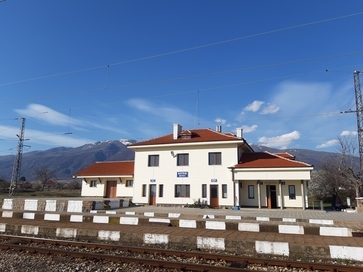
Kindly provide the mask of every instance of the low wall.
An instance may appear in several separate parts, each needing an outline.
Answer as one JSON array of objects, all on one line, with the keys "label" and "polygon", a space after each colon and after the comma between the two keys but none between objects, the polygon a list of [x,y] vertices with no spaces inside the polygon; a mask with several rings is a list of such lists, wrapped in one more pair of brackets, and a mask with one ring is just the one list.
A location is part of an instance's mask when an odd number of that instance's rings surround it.
[{"label": "low wall", "polygon": [[94,201],[90,200],[77,200],[55,199],[3,199],[1,206],[3,210],[13,210],[17,211],[21,210],[26,211],[34,211],[57,212],[84,213],[93,210],[102,210],[117,209],[123,207],[128,207],[130,203],[129,199],[101,200]]}]

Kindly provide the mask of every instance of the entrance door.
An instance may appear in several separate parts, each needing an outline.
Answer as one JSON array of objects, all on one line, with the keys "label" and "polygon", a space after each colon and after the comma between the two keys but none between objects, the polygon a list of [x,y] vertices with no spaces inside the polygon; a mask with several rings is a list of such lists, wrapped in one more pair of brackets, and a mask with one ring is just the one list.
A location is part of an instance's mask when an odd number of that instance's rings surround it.
[{"label": "entrance door", "polygon": [[149,186],[149,205],[156,205],[156,186],[157,185],[153,184]]},{"label": "entrance door", "polygon": [[267,208],[271,209],[273,208],[277,208],[277,203],[276,186],[274,185],[266,185],[267,203]]},{"label": "entrance door", "polygon": [[210,206],[213,208],[219,208],[218,190],[218,185],[210,185]]},{"label": "entrance door", "polygon": [[116,198],[116,191],[117,185],[117,181],[107,181],[106,194],[106,198]]}]

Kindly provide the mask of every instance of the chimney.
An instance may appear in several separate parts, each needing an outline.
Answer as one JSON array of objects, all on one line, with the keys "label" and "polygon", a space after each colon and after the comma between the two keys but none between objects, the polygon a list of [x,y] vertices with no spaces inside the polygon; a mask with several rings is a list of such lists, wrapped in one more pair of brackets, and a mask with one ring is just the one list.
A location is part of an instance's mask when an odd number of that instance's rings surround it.
[{"label": "chimney", "polygon": [[182,126],[176,123],[174,124],[173,125],[173,140],[177,140],[182,130]]},{"label": "chimney", "polygon": [[216,131],[220,133],[222,132],[222,126],[221,125],[217,125],[216,127]]},{"label": "chimney", "polygon": [[237,128],[236,130],[237,134],[236,132],[238,138],[241,138],[242,140],[243,136],[243,128]]}]

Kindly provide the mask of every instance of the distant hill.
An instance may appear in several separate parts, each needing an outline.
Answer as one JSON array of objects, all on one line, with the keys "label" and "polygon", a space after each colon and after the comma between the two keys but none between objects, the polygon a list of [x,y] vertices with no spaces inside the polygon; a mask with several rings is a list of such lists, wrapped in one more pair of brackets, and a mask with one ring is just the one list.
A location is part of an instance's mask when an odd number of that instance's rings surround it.
[{"label": "distant hill", "polygon": [[[127,141],[123,140],[114,140],[112,141],[104,141],[91,144],[87,144],[79,147],[73,148],[58,147],[43,151],[35,151],[24,153],[22,159],[21,176],[24,176],[28,181],[32,181],[34,169],[45,166],[56,173],[57,179],[71,179],[74,174],[85,167],[97,161],[111,161],[134,160],[134,152],[127,148],[127,144],[136,142],[131,140]],[[0,178],[11,180],[12,170],[14,162],[14,156],[0,156]]]},{"label": "distant hill", "polygon": [[[133,140],[110,140],[88,144],[74,148],[58,147],[43,151],[36,151],[28,152],[23,154],[22,167],[21,176],[25,177],[27,181],[32,181],[34,170],[39,167],[45,166],[56,173],[58,179],[71,179],[74,174],[85,167],[97,161],[111,161],[134,160],[134,152],[126,147],[126,145],[137,142]],[[337,155],[333,153],[303,149],[290,149],[282,150],[256,145],[251,145],[255,152],[268,151],[274,153],[283,152],[287,152],[295,156],[296,160],[305,162],[313,165],[317,169],[324,160],[330,156]],[[0,178],[10,181],[14,162],[14,155],[0,156]]]}]

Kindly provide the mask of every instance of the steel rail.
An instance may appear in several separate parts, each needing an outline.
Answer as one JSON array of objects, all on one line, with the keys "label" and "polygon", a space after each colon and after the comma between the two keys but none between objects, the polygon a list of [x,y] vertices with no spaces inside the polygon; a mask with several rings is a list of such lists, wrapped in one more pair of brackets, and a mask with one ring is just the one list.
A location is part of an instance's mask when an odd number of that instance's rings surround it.
[{"label": "steel rail", "polygon": [[[175,250],[161,249],[146,247],[125,246],[99,243],[89,243],[65,240],[57,240],[20,236],[0,235],[0,239],[7,239],[19,242],[25,242],[30,243],[30,242],[69,246],[84,247],[89,248],[111,250],[116,250],[140,253],[145,254],[158,254],[166,256],[175,256],[188,258],[189,257],[199,258],[209,260],[222,260],[233,263],[240,264],[246,263],[251,265],[256,264],[260,265],[264,267],[269,266],[277,266],[291,268],[301,268],[309,270],[319,270],[337,272],[363,272],[363,266],[355,266],[341,265],[328,263],[304,262],[280,259],[272,259],[230,255],[224,254],[219,254],[200,252],[183,251]],[[323,260],[328,261],[329,259]]]},{"label": "steel rail", "polygon": [[[172,261],[157,260],[145,258],[139,259],[130,257],[126,257],[119,255],[114,255],[95,253],[70,251],[29,246],[9,244],[0,244],[0,249],[5,250],[27,251],[30,253],[36,253],[46,255],[59,255],[78,258],[85,259],[106,260],[110,261],[128,263],[135,263],[141,265],[147,265],[160,268],[161,269],[177,269],[180,271],[197,271],[210,272],[237,271],[241,271],[241,268],[237,267],[217,266],[202,264],[187,263]],[[255,270],[243,270],[246,271],[257,271]]]}]

